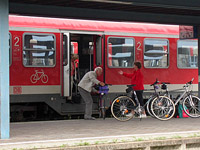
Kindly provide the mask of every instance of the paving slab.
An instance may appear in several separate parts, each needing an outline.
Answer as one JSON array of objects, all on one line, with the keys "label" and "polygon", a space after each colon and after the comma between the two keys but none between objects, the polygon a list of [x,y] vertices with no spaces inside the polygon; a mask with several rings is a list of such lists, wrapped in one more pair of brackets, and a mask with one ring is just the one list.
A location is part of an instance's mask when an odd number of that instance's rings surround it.
[{"label": "paving slab", "polygon": [[126,122],[122,122],[118,121],[113,118],[100,119],[92,120],[85,120],[81,119],[77,120],[69,120],[47,121],[32,122],[12,123],[10,125],[10,139],[0,139],[0,150],[19,149],[27,149],[55,147],[78,146],[91,144],[108,143],[115,143],[119,141],[124,142],[136,140],[136,141],[143,140],[152,140],[156,138],[159,139],[171,137],[191,137],[200,136],[200,118],[174,118],[170,120],[166,121],[161,121],[154,118],[148,117],[140,121],[137,117],[131,120]]}]

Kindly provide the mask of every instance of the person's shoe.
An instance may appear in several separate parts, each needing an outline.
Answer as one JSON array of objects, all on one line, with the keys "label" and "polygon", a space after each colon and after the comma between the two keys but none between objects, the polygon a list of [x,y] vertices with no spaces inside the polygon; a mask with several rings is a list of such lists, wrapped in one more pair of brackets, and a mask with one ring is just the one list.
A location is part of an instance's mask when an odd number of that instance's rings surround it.
[{"label": "person's shoe", "polygon": [[142,114],[141,117],[142,118],[147,118],[146,114]]},{"label": "person's shoe", "polygon": [[83,118],[86,120],[95,120],[97,118],[91,117],[89,118]]},{"label": "person's shoe", "polygon": [[126,114],[126,117],[133,117],[133,113],[131,112],[128,114]]}]

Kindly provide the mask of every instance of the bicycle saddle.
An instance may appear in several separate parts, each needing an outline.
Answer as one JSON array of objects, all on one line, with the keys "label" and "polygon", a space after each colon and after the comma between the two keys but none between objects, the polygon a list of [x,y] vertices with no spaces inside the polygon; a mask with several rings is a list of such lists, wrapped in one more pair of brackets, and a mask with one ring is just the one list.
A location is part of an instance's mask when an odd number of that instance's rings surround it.
[{"label": "bicycle saddle", "polygon": [[133,86],[137,86],[135,84],[133,85],[127,85],[127,87],[131,87],[132,89]]},{"label": "bicycle saddle", "polygon": [[166,90],[167,88],[167,84],[171,84],[168,82],[162,82],[161,89]]}]

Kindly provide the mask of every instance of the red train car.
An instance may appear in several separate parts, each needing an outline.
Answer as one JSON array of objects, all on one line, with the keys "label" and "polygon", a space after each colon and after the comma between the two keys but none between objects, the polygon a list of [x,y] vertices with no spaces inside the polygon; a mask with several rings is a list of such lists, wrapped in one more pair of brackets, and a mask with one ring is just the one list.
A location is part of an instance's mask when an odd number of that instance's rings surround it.
[{"label": "red train car", "polygon": [[[169,89],[179,88],[185,83],[195,77],[193,90],[197,91],[198,75],[197,69],[198,61],[198,53],[197,40],[179,40],[179,26],[173,25],[167,25],[140,23],[106,22],[102,21],[75,20],[69,19],[47,18],[37,17],[9,16],[10,36],[10,84],[11,106],[11,119],[18,120],[28,117],[35,117],[39,114],[48,114],[54,111],[61,115],[74,114],[81,114],[85,111],[83,102],[78,100],[73,103],[68,99],[72,96],[76,99],[77,91],[77,84],[81,77],[87,72],[94,69],[97,66],[101,66],[105,72],[99,79],[111,85],[108,97],[108,105],[116,95],[125,91],[126,84],[130,84],[130,80],[118,74],[119,69],[131,74],[134,61],[138,61],[142,62],[142,71],[144,75],[144,79],[145,89],[149,89],[151,84],[158,78],[159,81],[170,82]],[[79,55],[78,65],[76,65],[76,81],[71,92],[71,65],[70,55],[75,53]],[[97,111],[98,105],[97,100],[94,100],[94,112]],[[143,96],[148,97],[146,92]]]}]

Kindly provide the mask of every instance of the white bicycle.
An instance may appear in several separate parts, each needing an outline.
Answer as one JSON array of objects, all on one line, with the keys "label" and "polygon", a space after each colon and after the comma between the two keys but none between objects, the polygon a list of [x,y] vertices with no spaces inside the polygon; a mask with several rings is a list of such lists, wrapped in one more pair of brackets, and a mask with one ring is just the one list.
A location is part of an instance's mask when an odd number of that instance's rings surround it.
[{"label": "white bicycle", "polygon": [[157,119],[162,120],[168,120],[172,118],[174,116],[175,112],[175,105],[176,105],[181,101],[182,101],[183,109],[186,114],[191,117],[195,118],[200,117],[200,98],[196,97],[198,96],[193,95],[191,90],[189,90],[191,86],[194,79],[194,77],[192,80],[186,83],[183,87],[184,91],[175,101],[175,102],[168,97],[164,96],[159,96],[159,97],[154,99],[151,104],[151,109],[152,113]]}]

